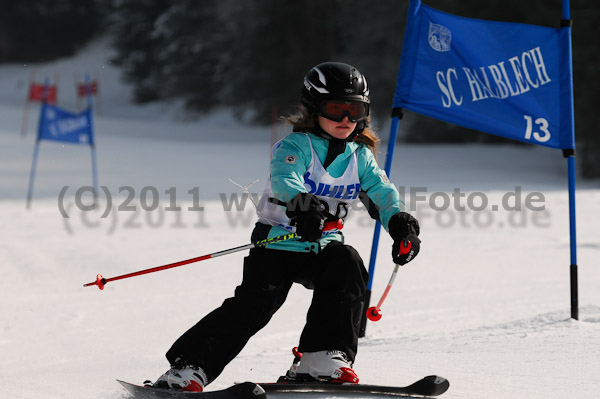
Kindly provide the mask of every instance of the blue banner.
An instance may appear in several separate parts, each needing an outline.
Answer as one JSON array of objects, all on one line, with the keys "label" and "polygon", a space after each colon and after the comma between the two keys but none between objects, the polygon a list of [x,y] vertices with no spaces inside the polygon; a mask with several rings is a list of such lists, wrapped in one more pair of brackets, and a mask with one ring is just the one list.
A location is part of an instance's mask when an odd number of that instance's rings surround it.
[{"label": "blue banner", "polygon": [[561,149],[574,149],[572,78],[572,63],[570,55],[570,28],[552,28],[532,25],[471,19],[448,14],[424,5],[419,1],[411,0],[407,22],[394,102],[394,107],[407,109],[423,115],[480,131],[535,144]]},{"label": "blue banner", "polygon": [[94,145],[92,123],[92,109],[90,108],[80,113],[73,113],[60,108],[56,106],[45,103],[42,105],[38,134],[38,140],[50,140],[77,144]]}]

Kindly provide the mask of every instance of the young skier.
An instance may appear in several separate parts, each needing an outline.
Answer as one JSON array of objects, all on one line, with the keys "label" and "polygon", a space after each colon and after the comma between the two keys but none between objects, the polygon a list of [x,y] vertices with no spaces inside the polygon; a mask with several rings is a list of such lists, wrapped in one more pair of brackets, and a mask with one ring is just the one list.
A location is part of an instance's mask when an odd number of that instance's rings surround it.
[{"label": "young skier", "polygon": [[[366,78],[354,67],[345,63],[327,62],[313,67],[304,78],[299,113],[284,119],[293,126],[293,132],[274,145],[269,179],[257,210],[258,221],[252,234],[252,241],[279,236],[295,231],[299,238],[252,249],[244,261],[243,282],[235,289],[235,294],[176,340],[166,355],[172,367],[153,384],[164,388],[200,391],[217,377],[228,363],[238,354],[253,335],[265,326],[284,302],[293,283],[300,283],[314,292],[298,348],[302,358],[287,371],[287,377],[302,380],[311,379],[357,383],[358,377],[352,368],[356,356],[360,321],[364,311],[364,300],[368,275],[358,251],[344,243],[344,237],[338,229],[323,231],[325,222],[331,219],[345,219],[358,198],[369,204],[369,214],[379,220],[394,240],[392,255],[394,263],[406,264],[419,253],[419,226],[416,219],[404,211],[404,205],[397,190],[377,164],[375,157],[379,139],[369,128],[370,99]],[[400,252],[401,244],[411,250]]]}]

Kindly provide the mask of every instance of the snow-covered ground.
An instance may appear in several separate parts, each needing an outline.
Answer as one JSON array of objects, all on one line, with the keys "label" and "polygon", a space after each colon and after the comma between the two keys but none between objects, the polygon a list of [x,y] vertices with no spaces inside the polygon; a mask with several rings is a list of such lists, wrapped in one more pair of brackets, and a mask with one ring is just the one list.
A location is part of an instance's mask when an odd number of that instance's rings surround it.
[{"label": "snow-covered ground", "polygon": [[[106,43],[97,43],[75,58],[36,67],[38,77],[60,71],[62,85],[69,88],[59,93],[59,102],[69,109],[75,106],[72,77],[75,71],[101,72],[102,114],[95,119],[100,183],[112,196],[113,209],[102,219],[107,201],[103,190],[97,211],[80,211],[74,200],[77,189],[91,184],[89,148],[42,142],[32,209],[26,210],[25,203],[38,107],[32,104],[29,131],[23,138],[20,133],[29,66],[0,66],[0,265],[0,398],[125,398],[115,378],[137,382],[158,377],[168,366],[163,354],[181,333],[232,294],[241,277],[243,252],[150,275],[109,283],[103,291],[81,285],[94,280],[97,273],[110,277],[246,244],[254,222],[251,202],[237,212],[230,202],[240,191],[229,179],[244,185],[260,179],[250,192],[261,192],[266,177],[271,129],[238,125],[223,111],[191,123],[178,122],[177,106],[160,104],[141,108],[128,103],[128,87],[118,82],[118,71],[106,63]],[[422,249],[418,259],[401,269],[378,323],[369,323],[366,337],[361,340],[355,369],[363,382],[392,385],[406,384],[427,374],[440,373],[452,382],[446,398],[529,399],[597,398],[600,391],[600,236],[596,218],[600,201],[598,182],[580,182],[577,191],[580,321],[570,320],[568,206],[565,163],[559,151],[525,146],[421,146],[397,144],[391,180],[404,189],[422,224]],[[271,381],[286,370],[292,360],[290,349],[297,343],[311,294],[298,285],[269,325],[255,336],[210,389],[218,389],[240,380]],[[357,211],[344,228],[348,241],[368,260],[374,226],[364,211]],[[376,303],[386,286],[393,266],[390,257],[391,239],[382,234],[371,300]],[[463,211],[454,209],[453,191],[460,190],[459,205],[468,207]],[[128,192],[134,193],[134,211],[124,209]],[[508,211],[518,195],[522,211]],[[485,210],[473,211],[485,197],[489,204]],[[88,192],[79,205],[92,203]],[[69,186],[62,200],[58,192]],[[203,212],[187,209],[203,205]],[[164,210],[178,204],[180,211]],[[61,216],[61,206],[70,218]]]}]

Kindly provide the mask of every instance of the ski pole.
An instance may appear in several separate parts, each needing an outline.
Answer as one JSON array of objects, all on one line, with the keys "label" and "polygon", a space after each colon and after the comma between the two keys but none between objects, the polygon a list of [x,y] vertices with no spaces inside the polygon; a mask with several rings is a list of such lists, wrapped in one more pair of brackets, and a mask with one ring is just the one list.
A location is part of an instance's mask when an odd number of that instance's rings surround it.
[{"label": "ski pole", "polygon": [[[382,318],[381,307],[386,298],[390,291],[395,279],[400,265],[396,263],[391,276],[388,284],[377,305],[367,309],[366,315],[368,319],[374,322],[378,321]],[[405,254],[409,252],[411,247],[411,242],[405,239],[400,246],[400,254]]]},{"label": "ski pole", "polygon": [[[82,285],[85,287],[97,285],[100,290],[103,290],[105,285],[109,282],[138,276],[151,273],[169,269],[221,256],[249,249],[256,248],[279,242],[290,240],[298,237],[297,233],[292,233],[280,236],[249,243],[249,244],[244,245],[228,249],[205,255],[165,265],[142,270],[119,276],[109,278],[105,278],[99,273],[95,281]],[[328,230],[341,229],[343,226],[342,220],[340,218],[339,220],[325,223],[324,231]]]}]

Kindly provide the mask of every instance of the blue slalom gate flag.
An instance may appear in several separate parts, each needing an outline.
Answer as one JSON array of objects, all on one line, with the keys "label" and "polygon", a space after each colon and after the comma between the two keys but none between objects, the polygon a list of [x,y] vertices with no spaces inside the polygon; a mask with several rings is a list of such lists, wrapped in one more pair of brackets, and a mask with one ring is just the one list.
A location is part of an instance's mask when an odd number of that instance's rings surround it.
[{"label": "blue slalom gate flag", "polygon": [[91,107],[79,113],[73,113],[60,108],[56,106],[45,103],[42,105],[38,134],[38,140],[49,140],[77,144],[94,145],[92,122],[92,109]]},{"label": "blue slalom gate flag", "polygon": [[575,148],[573,121],[572,66],[570,47],[570,28],[552,28],[533,25],[472,19],[452,15],[421,4],[420,0],[411,0],[407,22],[394,102],[394,107],[407,109],[423,115],[480,131],[512,139],[564,150]]},{"label": "blue slalom gate flag", "polygon": [[[91,149],[92,165],[92,173],[94,192],[94,198],[97,198],[98,187],[96,151],[93,130],[93,118],[91,95],[91,89],[88,95],[88,108],[80,113],[75,113],[68,111],[47,103],[48,78],[45,81],[42,106],[40,112],[37,140],[35,144],[27,196],[27,208],[30,208],[33,195],[34,183],[41,141],[46,140],[83,145],[89,145]],[[90,79],[86,74],[86,84],[89,84]]]}]

